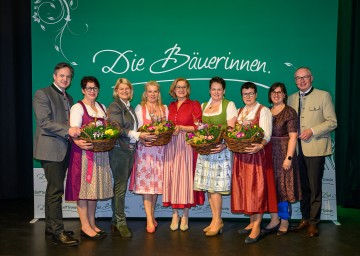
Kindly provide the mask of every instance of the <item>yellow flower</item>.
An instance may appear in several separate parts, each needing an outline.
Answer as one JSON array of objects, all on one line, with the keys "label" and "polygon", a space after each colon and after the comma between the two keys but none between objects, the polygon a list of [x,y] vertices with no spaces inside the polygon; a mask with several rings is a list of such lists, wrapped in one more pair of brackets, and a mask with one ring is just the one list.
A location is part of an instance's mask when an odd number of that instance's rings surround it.
[{"label": "yellow flower", "polygon": [[114,130],[110,129],[107,129],[105,132],[106,136],[107,135],[113,136],[114,134]]}]

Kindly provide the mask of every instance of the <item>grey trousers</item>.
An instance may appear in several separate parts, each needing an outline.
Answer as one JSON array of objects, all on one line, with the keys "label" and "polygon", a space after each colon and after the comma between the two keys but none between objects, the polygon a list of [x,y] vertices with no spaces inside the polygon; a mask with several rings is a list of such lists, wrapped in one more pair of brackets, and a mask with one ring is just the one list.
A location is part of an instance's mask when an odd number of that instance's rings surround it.
[{"label": "grey trousers", "polygon": [[121,226],[126,225],[125,202],[125,197],[127,188],[128,180],[130,176],[133,166],[134,162],[135,150],[123,149],[119,147],[114,147],[109,153],[110,166],[113,174],[114,184],[114,196],[112,199],[112,209],[113,213],[112,218],[112,224],[117,226]]}]

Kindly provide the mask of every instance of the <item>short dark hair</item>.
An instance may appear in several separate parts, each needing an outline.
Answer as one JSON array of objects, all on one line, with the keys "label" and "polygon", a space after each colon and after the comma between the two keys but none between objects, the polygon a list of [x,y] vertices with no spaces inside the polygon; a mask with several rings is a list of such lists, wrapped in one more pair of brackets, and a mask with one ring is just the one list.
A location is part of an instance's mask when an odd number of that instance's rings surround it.
[{"label": "short dark hair", "polygon": [[250,89],[250,88],[254,89],[254,92],[257,93],[257,87],[255,83],[251,82],[245,82],[241,87],[240,93],[242,94],[242,90],[245,89]]},{"label": "short dark hair", "polygon": [[80,84],[82,89],[85,89],[87,84],[87,83],[92,82],[94,83],[96,87],[100,89],[100,85],[97,79],[98,78],[96,78],[92,76],[84,76],[82,79]]},{"label": "short dark hair", "polygon": [[71,73],[71,78],[73,78],[74,74],[74,70],[72,66],[69,64],[64,62],[60,62],[62,63],[58,63],[55,67],[54,70],[54,74],[56,75],[58,70],[64,68],[69,68]]},{"label": "short dark hair", "polygon": [[209,81],[209,89],[211,89],[212,82],[213,83],[215,83],[216,82],[221,84],[222,85],[222,89],[225,90],[226,88],[226,83],[224,79],[220,77],[216,77],[218,76],[214,77]]},{"label": "short dark hair", "polygon": [[278,82],[274,82],[276,83],[273,83],[269,89],[268,94],[268,100],[271,105],[273,103],[271,99],[271,94],[276,88],[280,87],[285,96],[283,100],[284,103],[287,104],[287,100],[288,96],[287,95],[287,91],[284,83]]}]

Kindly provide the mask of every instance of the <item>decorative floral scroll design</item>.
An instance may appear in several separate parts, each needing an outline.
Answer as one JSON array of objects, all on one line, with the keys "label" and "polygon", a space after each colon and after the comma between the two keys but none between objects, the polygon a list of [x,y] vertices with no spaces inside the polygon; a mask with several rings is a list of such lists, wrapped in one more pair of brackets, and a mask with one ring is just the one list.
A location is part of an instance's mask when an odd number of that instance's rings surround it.
[{"label": "decorative floral scroll design", "polygon": [[[45,31],[47,26],[58,25],[61,27],[54,31],[58,32],[54,40],[54,46],[56,51],[61,53],[65,59],[69,61],[73,65],[78,65],[76,62],[70,61],[68,57],[65,54],[62,48],[62,38],[65,31],[66,30],[75,36],[80,34],[75,33],[70,29],[69,24],[71,21],[70,12],[76,10],[78,6],[78,0],[59,0],[54,4],[54,0],[48,1],[50,0],[36,0],[34,3],[34,15],[32,16],[35,22],[39,23],[42,30]],[[88,30],[88,25],[85,23],[86,29],[85,34]]]},{"label": "decorative floral scroll design", "polygon": [[292,68],[297,69],[297,67],[295,67],[292,63],[286,62],[284,64],[289,67],[294,67]]}]

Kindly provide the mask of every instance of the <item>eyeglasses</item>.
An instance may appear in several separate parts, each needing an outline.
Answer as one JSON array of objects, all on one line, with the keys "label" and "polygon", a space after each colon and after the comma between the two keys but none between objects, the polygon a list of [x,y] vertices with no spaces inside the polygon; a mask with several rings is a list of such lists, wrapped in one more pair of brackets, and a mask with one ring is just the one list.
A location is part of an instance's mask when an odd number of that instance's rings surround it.
[{"label": "eyeglasses", "polygon": [[270,93],[274,96],[279,96],[283,94],[283,92],[281,91],[273,91]]},{"label": "eyeglasses", "polygon": [[242,97],[254,97],[255,93],[254,92],[251,92],[247,93],[242,93]]},{"label": "eyeglasses", "polygon": [[187,86],[175,86],[176,89],[187,89]]},{"label": "eyeglasses", "polygon": [[99,90],[99,88],[97,87],[87,87],[84,89],[88,92],[95,91],[93,92],[98,92]]},{"label": "eyeglasses", "polygon": [[295,79],[297,81],[304,79],[305,80],[306,79],[310,79],[311,75],[306,75],[304,76],[303,76],[299,77],[301,76],[296,76]]}]

